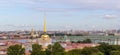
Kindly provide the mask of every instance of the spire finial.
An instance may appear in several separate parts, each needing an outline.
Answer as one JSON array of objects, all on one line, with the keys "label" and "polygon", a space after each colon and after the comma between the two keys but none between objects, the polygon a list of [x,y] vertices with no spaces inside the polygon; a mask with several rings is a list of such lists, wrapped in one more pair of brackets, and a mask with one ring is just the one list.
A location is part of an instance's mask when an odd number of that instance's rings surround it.
[{"label": "spire finial", "polygon": [[45,34],[47,30],[46,27],[46,14],[44,12],[44,32]]}]

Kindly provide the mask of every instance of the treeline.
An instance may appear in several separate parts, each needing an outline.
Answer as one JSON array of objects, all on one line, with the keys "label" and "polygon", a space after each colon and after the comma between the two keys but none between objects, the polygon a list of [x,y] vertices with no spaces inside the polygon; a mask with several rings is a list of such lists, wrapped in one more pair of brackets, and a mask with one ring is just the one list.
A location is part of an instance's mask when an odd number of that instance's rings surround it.
[{"label": "treeline", "polygon": [[[100,44],[102,45],[95,47],[87,47],[83,49],[77,49],[71,50],[66,52],[64,48],[57,42],[58,43],[56,43],[53,45],[49,45],[48,47],[44,52],[41,45],[35,44],[32,45],[32,51],[30,51],[31,53],[31,55],[120,55],[120,46],[118,45],[110,45],[103,43]],[[13,45],[15,46],[10,46],[7,50],[7,55],[25,55],[25,49],[20,45]]]},{"label": "treeline", "polygon": [[120,46],[118,45],[110,45],[103,43],[100,44],[102,45],[95,47],[87,47],[83,49],[76,49],[66,52],[67,54],[64,55],[120,55]]}]

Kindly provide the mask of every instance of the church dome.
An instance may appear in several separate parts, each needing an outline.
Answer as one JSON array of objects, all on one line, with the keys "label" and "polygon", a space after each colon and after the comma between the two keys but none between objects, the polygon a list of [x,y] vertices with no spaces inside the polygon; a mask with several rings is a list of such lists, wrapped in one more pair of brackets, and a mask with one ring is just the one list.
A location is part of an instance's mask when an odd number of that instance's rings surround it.
[{"label": "church dome", "polygon": [[45,34],[44,33],[41,37],[45,38],[49,38],[49,35]]}]

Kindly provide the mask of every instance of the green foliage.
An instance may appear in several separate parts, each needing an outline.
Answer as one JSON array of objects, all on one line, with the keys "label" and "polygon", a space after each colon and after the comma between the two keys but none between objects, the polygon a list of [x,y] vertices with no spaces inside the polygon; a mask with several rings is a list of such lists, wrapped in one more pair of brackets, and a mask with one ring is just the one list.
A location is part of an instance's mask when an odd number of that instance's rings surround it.
[{"label": "green foliage", "polygon": [[106,55],[110,55],[112,51],[116,51],[116,50],[120,51],[120,46],[118,45],[110,45],[103,43],[101,45],[97,47],[100,51]]},{"label": "green foliage", "polygon": [[47,55],[51,55],[52,53],[52,45],[48,45],[48,49],[47,47],[46,52]]},{"label": "green foliage", "polygon": [[65,55],[105,55],[96,48],[90,47],[92,48],[86,48],[79,50],[81,49],[75,49],[67,52]]},{"label": "green foliage", "polygon": [[99,51],[97,48],[89,47],[82,49],[81,54],[84,55],[92,55],[98,53]]},{"label": "green foliage", "polygon": [[112,51],[111,50],[110,55],[120,55],[120,51]]},{"label": "green foliage", "polygon": [[[61,44],[57,42],[52,45],[49,45],[47,49],[45,50],[47,51],[42,51],[42,46],[37,44],[32,45],[32,54],[30,55],[120,55],[120,46],[118,45],[110,45],[105,43],[101,43],[101,45],[96,47],[88,47],[81,49],[76,49],[66,52],[65,53],[65,49],[61,46]],[[89,40],[85,41],[88,43],[87,41]]]},{"label": "green foliage", "polygon": [[25,53],[25,49],[21,47],[23,46],[20,45],[12,45],[14,46],[10,46],[7,50],[7,55],[23,55]]},{"label": "green foliage", "polygon": [[41,55],[46,55],[46,52],[45,51],[41,51],[40,54]]},{"label": "green foliage", "polygon": [[91,43],[93,42],[89,39],[85,39],[87,40],[84,40],[81,42],[86,43]]},{"label": "green foliage", "polygon": [[64,55],[81,55],[81,50],[79,49],[75,49],[73,50],[69,51]]},{"label": "green foliage", "polygon": [[101,43],[101,45],[97,47],[98,49],[106,55],[109,55],[110,47],[109,45],[105,43]]},{"label": "green foliage", "polygon": [[47,54],[43,51],[42,50],[42,46],[38,44],[33,44],[32,46],[32,50],[31,55],[45,55]]},{"label": "green foliage", "polygon": [[52,46],[52,54],[55,55],[63,55],[64,53],[64,48],[57,42],[53,44],[55,45]]},{"label": "green foliage", "polygon": [[32,45],[32,51],[31,55],[64,55],[64,49],[58,42],[56,43],[52,46],[53,45],[48,45],[48,49],[47,47],[46,51],[44,51],[42,50],[42,46],[37,44]]},{"label": "green foliage", "polygon": [[105,55],[101,52],[95,52],[97,53],[93,53],[92,55]]}]

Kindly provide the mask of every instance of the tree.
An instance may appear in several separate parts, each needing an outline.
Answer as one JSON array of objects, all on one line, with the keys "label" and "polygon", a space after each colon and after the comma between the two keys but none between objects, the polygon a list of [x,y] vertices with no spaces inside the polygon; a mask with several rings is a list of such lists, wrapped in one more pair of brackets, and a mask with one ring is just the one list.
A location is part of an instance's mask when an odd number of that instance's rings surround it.
[{"label": "tree", "polygon": [[96,48],[100,50],[100,51],[106,55],[109,55],[110,50],[111,46],[110,48],[109,44],[104,43],[100,43],[101,45],[97,47]]},{"label": "tree", "polygon": [[42,51],[41,50],[40,55],[46,55],[46,51]]},{"label": "tree", "polygon": [[46,52],[47,55],[51,55],[52,51],[52,45],[48,45],[48,49],[47,47]]},{"label": "tree", "polygon": [[77,43],[82,43],[82,41],[77,41]]},{"label": "tree", "polygon": [[111,51],[120,51],[120,46],[118,45],[110,45],[105,43],[101,43],[101,45],[97,47],[95,48],[97,48],[103,53],[106,55],[111,55]]},{"label": "tree", "polygon": [[92,43],[91,39],[85,39],[87,40],[83,40],[83,43]]},{"label": "tree", "polygon": [[52,54],[55,55],[64,55],[64,48],[57,42],[55,43],[54,44],[52,48]]},{"label": "tree", "polygon": [[7,55],[24,55],[25,53],[25,48],[22,48],[22,45],[12,45],[14,46],[10,46],[7,50]]},{"label": "tree", "polygon": [[97,48],[91,47],[87,47],[83,49],[82,48],[81,54],[84,55],[92,55],[97,53],[100,52]]},{"label": "tree", "polygon": [[120,51],[111,51],[110,55],[120,55]]},{"label": "tree", "polygon": [[47,54],[43,51],[42,50],[42,46],[38,44],[33,44],[32,46],[32,50],[31,55],[45,55]]},{"label": "tree", "polygon": [[68,55],[81,55],[81,50],[79,49],[75,49],[70,51],[69,51],[65,54]]},{"label": "tree", "polygon": [[100,52],[96,52],[96,53],[91,54],[93,55],[104,55],[104,53]]}]

